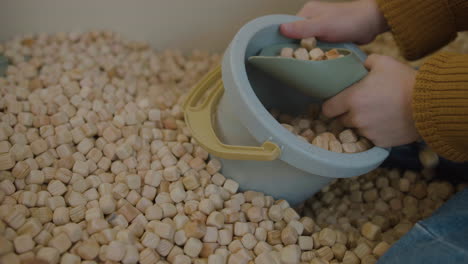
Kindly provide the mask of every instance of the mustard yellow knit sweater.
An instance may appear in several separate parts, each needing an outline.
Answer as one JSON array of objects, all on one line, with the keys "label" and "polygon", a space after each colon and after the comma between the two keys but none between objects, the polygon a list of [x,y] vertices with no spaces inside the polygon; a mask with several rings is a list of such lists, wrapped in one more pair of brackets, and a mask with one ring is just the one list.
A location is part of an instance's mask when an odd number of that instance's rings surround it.
[{"label": "mustard yellow knit sweater", "polygon": [[[423,139],[440,155],[454,161],[468,161],[468,54],[460,54],[441,52],[430,57],[419,70],[413,94],[413,116],[418,130]],[[417,59],[435,51],[455,38],[458,31],[468,30],[468,0],[377,0],[379,6],[385,17],[404,56],[408,59]]]}]

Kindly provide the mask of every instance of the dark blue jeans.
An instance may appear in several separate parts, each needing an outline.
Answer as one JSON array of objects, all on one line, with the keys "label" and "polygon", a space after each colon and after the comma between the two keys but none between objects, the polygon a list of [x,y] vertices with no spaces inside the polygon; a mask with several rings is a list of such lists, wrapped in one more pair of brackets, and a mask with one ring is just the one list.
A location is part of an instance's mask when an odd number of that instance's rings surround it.
[{"label": "dark blue jeans", "polygon": [[[420,221],[409,232],[393,245],[385,255],[379,259],[378,264],[408,263],[413,264],[430,264],[443,263],[449,264],[468,263],[468,188],[455,195],[434,213],[430,218]],[[418,156],[419,149],[425,145],[417,143],[392,149],[389,159],[382,166],[395,167],[417,170],[421,169],[421,164],[419,163]],[[468,178],[468,164],[455,163],[442,159],[439,165],[436,169],[436,177],[456,183],[459,182],[466,182]]]},{"label": "dark blue jeans", "polygon": [[458,193],[435,212],[434,215],[427,219],[419,222],[405,235],[388,250],[385,255],[379,259],[378,264],[410,263],[411,264],[449,264],[468,263],[468,189]]}]

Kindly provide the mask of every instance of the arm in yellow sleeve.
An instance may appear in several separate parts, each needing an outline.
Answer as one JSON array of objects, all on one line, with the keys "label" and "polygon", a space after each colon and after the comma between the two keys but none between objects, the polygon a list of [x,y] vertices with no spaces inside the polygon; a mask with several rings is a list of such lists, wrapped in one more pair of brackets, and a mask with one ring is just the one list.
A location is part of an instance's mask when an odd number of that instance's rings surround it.
[{"label": "arm in yellow sleeve", "polygon": [[[428,59],[420,69],[413,92],[413,115],[418,131],[425,141],[441,156],[456,161],[468,161],[468,55],[448,53],[439,53]],[[468,30],[468,0],[377,0],[380,8],[384,15],[404,56],[408,59],[417,59],[437,50],[454,39],[459,31]]]},{"label": "arm in yellow sleeve", "polygon": [[458,31],[468,30],[468,0],[377,0],[380,9],[385,17],[399,47],[406,58],[411,60],[418,59],[440,48],[455,39]]},{"label": "arm in yellow sleeve", "polygon": [[440,155],[448,159],[461,162],[468,162],[468,55],[463,55],[451,53],[440,53],[428,59],[419,71],[413,93],[413,115],[418,131],[425,141]]}]

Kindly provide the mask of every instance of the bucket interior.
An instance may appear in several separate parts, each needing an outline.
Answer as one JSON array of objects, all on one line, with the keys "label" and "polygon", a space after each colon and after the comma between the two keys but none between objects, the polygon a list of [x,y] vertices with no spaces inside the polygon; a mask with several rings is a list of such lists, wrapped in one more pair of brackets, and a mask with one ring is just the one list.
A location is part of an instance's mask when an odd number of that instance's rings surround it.
[{"label": "bucket interior", "polygon": [[273,25],[259,31],[253,36],[248,44],[244,57],[244,63],[249,81],[253,90],[260,101],[268,111],[274,108],[279,110],[283,113],[296,115],[305,113],[308,105],[312,103],[319,103],[320,101],[309,96],[281,82],[274,79],[270,76],[258,69],[248,63],[247,59],[252,56],[258,55],[264,47],[277,44],[299,42],[280,35],[277,25]]}]

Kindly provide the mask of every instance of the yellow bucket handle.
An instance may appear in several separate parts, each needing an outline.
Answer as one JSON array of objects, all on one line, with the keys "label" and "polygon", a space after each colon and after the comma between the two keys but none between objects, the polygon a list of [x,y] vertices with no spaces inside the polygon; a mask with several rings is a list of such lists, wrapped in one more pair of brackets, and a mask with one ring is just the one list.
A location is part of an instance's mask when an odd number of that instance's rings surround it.
[{"label": "yellow bucket handle", "polygon": [[[187,125],[192,131],[192,135],[199,145],[215,156],[223,159],[244,160],[269,161],[274,160],[279,156],[281,151],[277,144],[269,141],[264,142],[261,147],[242,146],[228,145],[221,143],[213,128],[212,116],[215,114],[216,106],[224,92],[224,88],[221,77],[221,67],[219,66],[206,75],[193,89],[188,96],[184,104],[185,121]],[[200,104],[198,104],[205,92],[215,84],[214,91]]]}]

